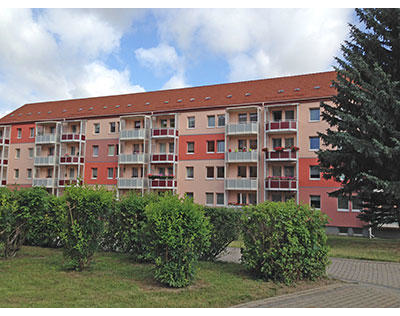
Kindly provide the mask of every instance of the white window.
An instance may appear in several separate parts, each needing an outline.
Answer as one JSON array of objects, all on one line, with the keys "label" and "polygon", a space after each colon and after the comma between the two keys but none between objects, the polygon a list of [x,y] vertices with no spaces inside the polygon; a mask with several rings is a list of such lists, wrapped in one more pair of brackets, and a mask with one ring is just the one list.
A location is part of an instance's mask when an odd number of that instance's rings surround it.
[{"label": "white window", "polygon": [[194,153],[194,142],[187,142],[187,153]]},{"label": "white window", "polygon": [[214,194],[210,192],[207,192],[206,195],[206,205],[213,205],[214,203]]},{"label": "white window", "polygon": [[224,177],[224,166],[219,166],[215,167],[217,168],[217,179],[223,179]]},{"label": "white window", "polygon": [[16,148],[16,154],[15,158],[18,159],[20,158],[20,148]]},{"label": "white window", "polygon": [[206,178],[209,179],[213,179],[214,177],[214,167],[206,167]]},{"label": "white window", "polygon": [[22,130],[23,129],[19,128],[17,130],[17,138],[19,138],[19,140],[22,136]]},{"label": "white window", "polygon": [[112,179],[113,177],[113,168],[107,168],[107,177],[108,179]]},{"label": "white window", "polygon": [[310,166],[310,179],[317,180],[321,179],[320,178],[320,170],[319,166]]},{"label": "white window", "polygon": [[95,134],[99,134],[100,132],[100,123],[94,123],[94,132]]},{"label": "white window", "polygon": [[114,122],[110,122],[110,133],[115,133],[116,131],[116,123]]},{"label": "white window", "polygon": [[321,208],[321,200],[319,195],[310,195],[310,206],[314,208],[319,209]]},{"label": "white window", "polygon": [[310,109],[310,121],[320,121],[320,109],[318,108],[314,108]]},{"label": "white window", "polygon": [[224,193],[216,193],[216,205],[224,205]]},{"label": "white window", "polygon": [[320,148],[320,138],[318,137],[311,137],[309,138],[310,142],[310,150],[319,150]]},{"label": "white window", "polygon": [[27,178],[30,179],[32,178],[32,169],[27,169]]},{"label": "white window", "polygon": [[14,178],[17,179],[19,178],[19,169],[14,169]]},{"label": "white window", "polygon": [[93,145],[92,147],[93,157],[98,157],[99,146],[97,145]]},{"label": "white window", "polygon": [[98,173],[98,168],[92,168],[92,179],[97,179]]},{"label": "white window", "polygon": [[34,149],[32,148],[28,148],[28,154],[29,158],[33,158],[34,154]]},{"label": "white window", "polygon": [[115,154],[115,145],[108,145],[108,156],[114,156]]},{"label": "white window", "polygon": [[214,140],[212,141],[207,141],[207,153],[214,153],[215,151],[215,142]]},{"label": "white window", "polygon": [[30,138],[34,138],[35,134],[34,136],[34,128],[30,128]]},{"label": "white window", "polygon": [[207,116],[208,122],[208,127],[210,128],[214,128],[215,126],[215,115],[210,115],[212,116]]},{"label": "white window", "polygon": [[186,167],[186,178],[189,179],[193,179],[194,177],[194,167]]},{"label": "white window", "polygon": [[195,128],[195,118],[193,115],[192,117],[188,117],[188,128]]},{"label": "white window", "polygon": [[338,203],[338,211],[347,212],[349,211],[349,201],[348,197],[339,196],[337,199]]},{"label": "white window", "polygon": [[224,153],[225,149],[225,141],[223,140],[217,140],[217,152],[220,153]]},{"label": "white window", "polygon": [[222,115],[218,115],[218,127],[224,127],[225,125],[225,116],[224,114]]},{"label": "white window", "polygon": [[166,153],[166,143],[160,143],[159,147],[160,149],[160,153]]}]

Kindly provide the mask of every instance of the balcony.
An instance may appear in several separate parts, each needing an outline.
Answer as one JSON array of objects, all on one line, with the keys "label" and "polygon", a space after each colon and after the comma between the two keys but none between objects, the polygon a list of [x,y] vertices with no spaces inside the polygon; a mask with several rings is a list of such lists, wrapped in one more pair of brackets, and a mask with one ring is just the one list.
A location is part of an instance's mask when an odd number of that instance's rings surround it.
[{"label": "balcony", "polygon": [[295,151],[290,150],[287,150],[283,151],[276,151],[266,152],[266,160],[269,161],[296,161],[297,159],[297,152]]},{"label": "balcony", "polygon": [[145,139],[146,135],[146,129],[131,129],[127,130],[121,130],[120,135],[120,140],[140,140]]},{"label": "balcony", "polygon": [[152,137],[155,138],[173,138],[178,136],[178,131],[173,128],[153,128],[152,131]]},{"label": "balcony", "polygon": [[6,145],[10,143],[10,140],[8,139],[0,138],[0,145],[2,145],[6,144]]},{"label": "balcony", "polygon": [[55,187],[55,186],[57,183],[57,179],[51,178],[35,178],[37,179],[33,179],[32,185],[34,186],[38,186],[42,187],[51,188]]},{"label": "balcony", "polygon": [[151,163],[173,163],[177,161],[178,161],[178,156],[173,154],[152,154],[151,157]]},{"label": "balcony", "polygon": [[121,189],[141,189],[145,186],[147,186],[148,180],[144,178],[121,178],[119,179],[118,180],[118,188]]},{"label": "balcony", "polygon": [[1,180],[1,182],[0,186],[6,186],[7,185],[7,181],[5,180]]},{"label": "balcony", "polygon": [[156,179],[148,181],[150,182],[150,188],[155,189],[172,189],[176,188],[176,180],[167,180]]},{"label": "balcony", "polygon": [[56,157],[54,155],[52,156],[39,156],[34,158],[34,165],[37,166],[47,166],[54,165],[56,161]]},{"label": "balcony", "polygon": [[0,158],[0,164],[4,165],[8,165],[8,159],[5,159],[1,160]]},{"label": "balcony", "polygon": [[296,178],[270,178],[265,180],[265,186],[266,190],[277,191],[296,191],[297,189],[297,182]]},{"label": "balcony", "polygon": [[79,163],[83,164],[84,162],[84,157],[74,156],[62,156],[64,157],[60,157],[60,164],[79,164]]},{"label": "balcony", "polygon": [[43,144],[56,143],[57,141],[57,135],[55,134],[45,134],[41,135],[37,135],[35,139],[35,143],[38,144]]},{"label": "balcony", "polygon": [[225,188],[228,190],[257,190],[258,186],[257,183],[257,179],[247,178],[233,178],[231,179],[225,179]]},{"label": "balcony", "polygon": [[65,133],[61,135],[61,142],[75,142],[84,141],[85,139],[85,135],[70,133]]},{"label": "balcony", "polygon": [[296,120],[292,120],[290,121],[285,121],[271,122],[267,122],[266,125],[266,132],[271,133],[279,133],[292,132],[296,132],[297,130],[297,122]]},{"label": "balcony", "polygon": [[82,185],[83,183],[83,181],[82,180],[74,179],[61,179],[59,180],[58,181],[58,186],[61,187],[69,186],[74,185]]},{"label": "balcony", "polygon": [[245,135],[258,134],[258,123],[256,122],[250,122],[252,123],[236,124],[227,124],[226,129],[226,134],[229,135]]},{"label": "balcony", "polygon": [[230,152],[226,153],[226,161],[229,162],[239,162],[237,163],[246,162],[257,162],[258,160],[258,151],[250,151],[248,152]]},{"label": "balcony", "polygon": [[147,163],[149,159],[149,154],[146,154],[140,153],[138,154],[120,154],[118,160],[119,164],[140,164]]}]

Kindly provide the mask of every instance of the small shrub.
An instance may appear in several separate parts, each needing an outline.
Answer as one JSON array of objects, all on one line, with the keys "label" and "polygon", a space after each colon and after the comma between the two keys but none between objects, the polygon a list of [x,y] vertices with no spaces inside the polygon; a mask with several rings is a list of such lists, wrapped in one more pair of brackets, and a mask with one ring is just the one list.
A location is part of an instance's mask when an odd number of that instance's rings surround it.
[{"label": "small shrub", "polygon": [[268,201],[258,205],[246,208],[243,218],[243,229],[244,249],[242,249],[242,262],[248,270],[265,279],[282,282],[289,284],[297,280],[307,279],[313,280],[325,275],[326,267],[328,263],[328,248],[326,244],[327,238],[325,233],[324,226],[327,222],[327,217],[318,210],[313,209],[306,205],[297,205],[293,200],[285,203]]},{"label": "small shrub", "polygon": [[149,244],[155,263],[155,277],[158,281],[171,287],[181,287],[188,286],[193,280],[195,276],[195,268],[197,261],[201,254],[209,245],[210,226],[208,221],[205,217],[201,206],[193,203],[192,199],[181,199],[177,196],[167,194],[156,203],[150,203],[146,208],[146,215],[148,219],[147,228],[149,236]]},{"label": "small shrub", "polygon": [[109,215],[106,221],[106,225],[104,237],[101,245],[104,250],[109,251],[128,253],[137,261],[147,261],[151,260],[150,252],[147,246],[146,235],[144,229],[147,218],[145,214],[145,208],[148,203],[157,201],[160,197],[156,194],[146,194],[142,196],[138,194],[130,192],[120,198],[115,207]]},{"label": "small shrub", "polygon": [[48,193],[45,189],[38,187],[34,187],[32,188],[22,188],[14,193],[15,194],[19,210],[30,214],[27,225],[27,234],[25,244],[36,246],[49,247],[55,247],[60,246],[60,237],[64,220],[64,213],[58,198],[53,195]]},{"label": "small shrub", "polygon": [[79,271],[83,270],[85,266],[89,265],[94,253],[98,248],[99,243],[104,227],[104,219],[114,206],[115,194],[101,187],[77,186],[72,186],[66,188],[63,198],[66,211],[66,216],[65,225],[62,234],[62,241],[64,245],[64,257],[66,261],[65,267],[69,269],[73,269]]},{"label": "small shrub", "polygon": [[241,228],[241,219],[242,211],[238,209],[234,208],[214,207],[204,207],[205,216],[210,220],[211,228],[210,247],[203,253],[202,258],[204,260],[215,260],[217,256],[225,250],[231,242],[238,239],[240,234]]},{"label": "small shrub", "polygon": [[27,227],[27,222],[29,217],[29,213],[19,211],[17,202],[15,198],[15,193],[6,188],[0,188],[0,255],[5,258],[14,257],[22,245],[26,237]]}]

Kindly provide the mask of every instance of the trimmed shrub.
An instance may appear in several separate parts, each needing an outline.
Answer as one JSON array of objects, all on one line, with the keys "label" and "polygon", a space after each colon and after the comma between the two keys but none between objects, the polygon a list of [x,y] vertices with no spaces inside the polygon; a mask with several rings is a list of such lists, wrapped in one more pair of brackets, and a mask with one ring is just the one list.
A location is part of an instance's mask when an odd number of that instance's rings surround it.
[{"label": "trimmed shrub", "polygon": [[147,238],[144,229],[147,218],[145,214],[145,208],[149,203],[159,201],[159,195],[153,193],[142,196],[136,193],[131,192],[122,196],[119,201],[117,201],[116,206],[109,215],[106,221],[106,225],[104,237],[101,245],[104,250],[109,251],[128,253],[137,261],[150,261],[151,259],[150,253],[146,242]]},{"label": "trimmed shrub", "polygon": [[210,246],[202,255],[202,260],[215,260],[217,256],[225,250],[231,242],[238,239],[240,235],[241,227],[241,216],[243,212],[240,210],[235,208],[213,207],[204,207],[205,216],[208,218],[211,225],[211,229]]},{"label": "trimmed shrub", "polygon": [[146,214],[148,221],[146,226],[149,236],[149,246],[155,262],[155,278],[160,282],[171,287],[184,287],[189,285],[193,280],[195,276],[196,266],[197,261],[203,251],[209,247],[210,226],[207,218],[205,217],[201,206],[193,203],[192,199],[181,199],[176,195],[166,194],[160,201],[149,204],[146,208]]},{"label": "trimmed shrub", "polygon": [[22,245],[26,237],[27,229],[27,222],[30,215],[24,211],[19,211],[17,202],[15,198],[15,193],[6,188],[0,188],[0,255],[5,258],[14,257]]},{"label": "trimmed shrub", "polygon": [[102,187],[92,187],[85,186],[75,186],[67,187],[63,196],[64,203],[66,210],[66,216],[65,225],[62,234],[62,240],[64,247],[64,258],[66,261],[65,268],[81,271],[85,266],[89,265],[94,253],[98,248],[99,243],[104,227],[104,219],[114,206],[115,198],[114,192],[108,191]]},{"label": "trimmed shrub", "polygon": [[328,263],[328,247],[326,243],[327,239],[324,226],[327,222],[327,217],[318,210],[313,209],[306,205],[298,205],[293,201],[284,203],[267,201],[256,206],[247,207],[243,216],[243,229],[244,249],[242,249],[242,262],[249,271],[266,280],[271,280],[290,284],[298,280],[314,280],[325,275],[326,267]]},{"label": "trimmed shrub", "polygon": [[30,214],[27,225],[27,234],[25,244],[36,246],[49,247],[59,247],[61,243],[60,237],[63,226],[64,218],[64,213],[58,198],[54,195],[50,194],[43,188],[37,187],[31,188],[22,188],[14,193],[15,194],[19,210]]}]

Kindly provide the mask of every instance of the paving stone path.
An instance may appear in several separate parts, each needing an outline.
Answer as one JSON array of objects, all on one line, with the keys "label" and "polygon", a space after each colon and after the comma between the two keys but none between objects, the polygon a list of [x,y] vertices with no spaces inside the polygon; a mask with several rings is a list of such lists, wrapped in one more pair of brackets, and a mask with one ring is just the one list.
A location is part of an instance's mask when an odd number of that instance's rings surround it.
[{"label": "paving stone path", "polygon": [[[335,284],[319,288],[247,303],[235,306],[248,308],[253,307],[306,307],[310,308],[337,307],[395,307],[400,308],[400,263],[396,263],[349,259],[335,258],[331,258],[331,263],[327,270],[328,275],[333,278],[345,281],[345,283]],[[218,260],[230,262],[240,262],[240,249],[236,248],[229,248],[227,253],[221,256]]]}]

